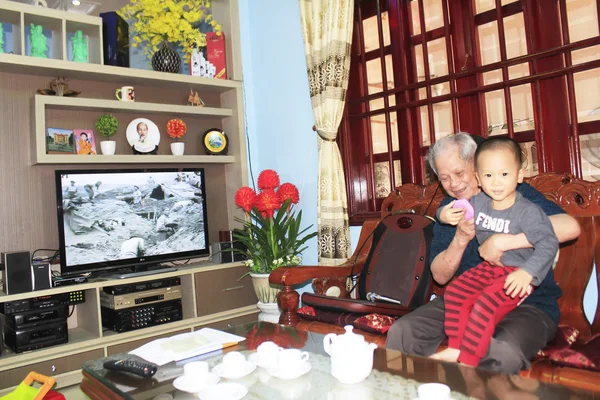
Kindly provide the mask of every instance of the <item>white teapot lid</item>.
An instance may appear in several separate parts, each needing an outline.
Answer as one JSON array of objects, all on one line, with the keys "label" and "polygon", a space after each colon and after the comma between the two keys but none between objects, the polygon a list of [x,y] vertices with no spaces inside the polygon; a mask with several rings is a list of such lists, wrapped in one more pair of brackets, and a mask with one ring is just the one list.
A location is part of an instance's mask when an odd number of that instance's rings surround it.
[{"label": "white teapot lid", "polygon": [[365,342],[365,340],[363,336],[353,332],[353,325],[345,325],[344,328],[346,332],[342,335],[338,335],[336,342],[338,342],[344,345],[349,345],[354,346],[359,345]]}]

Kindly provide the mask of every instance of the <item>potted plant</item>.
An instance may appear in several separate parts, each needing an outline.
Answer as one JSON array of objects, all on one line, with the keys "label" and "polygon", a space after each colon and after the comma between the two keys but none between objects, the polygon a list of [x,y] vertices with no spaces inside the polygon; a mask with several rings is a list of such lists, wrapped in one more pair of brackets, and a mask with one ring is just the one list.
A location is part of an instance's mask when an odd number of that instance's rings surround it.
[{"label": "potted plant", "polygon": [[126,6],[116,12],[129,23],[132,36],[132,47],[141,47],[151,63],[154,70],[163,72],[180,73],[181,58],[177,51],[169,47],[173,45],[180,46],[184,55],[184,61],[187,63],[194,48],[199,48],[206,45],[206,35],[199,30],[201,25],[210,27],[220,35],[222,27],[214,20],[210,10],[211,0],[196,0],[191,2],[186,0],[130,0]]},{"label": "potted plant", "polygon": [[184,155],[185,143],[183,142],[179,142],[179,139],[183,137],[186,133],[186,124],[180,119],[172,119],[167,122],[166,128],[168,136],[176,140],[175,142],[171,143],[171,150],[173,155]]},{"label": "potted plant", "polygon": [[[109,114],[103,114],[97,121],[95,125],[96,129],[100,135],[108,138],[112,136],[117,132],[118,126],[118,120],[113,116]],[[105,140],[100,143],[101,149],[103,155],[114,155],[116,147],[116,142],[111,140]]]},{"label": "potted plant", "polygon": [[280,289],[269,284],[268,279],[269,275],[274,269],[284,266],[295,266],[301,263],[301,254],[307,247],[306,242],[318,234],[315,232],[307,233],[312,225],[300,231],[302,212],[294,210],[294,206],[299,202],[299,192],[295,185],[288,183],[281,184],[278,174],[273,170],[268,169],[261,172],[257,181],[258,193],[250,187],[242,187],[235,193],[235,202],[237,206],[243,209],[246,214],[246,219],[235,218],[243,224],[243,228],[233,231],[233,240],[241,244],[241,249],[233,250],[247,257],[245,264],[249,269],[248,273],[252,278],[254,289],[259,301],[258,306],[264,311],[278,312],[276,302],[277,295]]}]

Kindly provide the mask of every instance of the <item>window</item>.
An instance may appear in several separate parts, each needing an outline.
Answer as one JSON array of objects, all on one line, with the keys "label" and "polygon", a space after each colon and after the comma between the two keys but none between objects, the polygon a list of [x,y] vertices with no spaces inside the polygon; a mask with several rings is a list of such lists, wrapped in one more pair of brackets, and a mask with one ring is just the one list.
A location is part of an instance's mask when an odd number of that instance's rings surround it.
[{"label": "window", "polygon": [[528,177],[545,171],[568,172],[585,179],[600,180],[600,41],[597,2],[588,0],[555,0],[553,6],[537,7],[535,0],[481,0],[467,1],[433,0],[355,0],[355,19],[350,78],[346,108],[338,136],[345,169],[351,224],[360,224],[368,217],[377,215],[383,200],[394,188],[404,183],[427,183],[430,178],[423,158],[432,142],[460,130],[482,136],[507,135],[520,143],[526,156],[525,167]]}]

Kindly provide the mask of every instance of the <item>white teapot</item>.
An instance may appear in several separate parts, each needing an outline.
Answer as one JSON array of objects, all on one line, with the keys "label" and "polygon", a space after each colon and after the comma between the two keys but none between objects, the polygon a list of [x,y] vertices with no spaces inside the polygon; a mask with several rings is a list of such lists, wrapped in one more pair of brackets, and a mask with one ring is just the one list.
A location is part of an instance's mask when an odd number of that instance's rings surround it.
[{"label": "white teapot", "polygon": [[324,349],[331,357],[331,373],[336,379],[342,383],[349,384],[357,383],[368,377],[372,369],[373,363],[373,353],[377,345],[372,343],[367,343],[362,336],[352,332],[353,328],[350,324],[343,328],[347,331],[342,335],[337,335],[332,333],[325,336],[323,342]]}]

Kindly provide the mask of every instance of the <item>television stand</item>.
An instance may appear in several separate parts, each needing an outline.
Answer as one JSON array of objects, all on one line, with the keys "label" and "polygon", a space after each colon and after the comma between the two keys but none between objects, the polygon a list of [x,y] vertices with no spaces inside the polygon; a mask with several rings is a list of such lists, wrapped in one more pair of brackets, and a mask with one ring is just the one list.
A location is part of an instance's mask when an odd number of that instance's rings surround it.
[{"label": "television stand", "polygon": [[104,278],[115,279],[123,279],[157,274],[177,271],[177,269],[173,267],[156,266],[152,267],[134,267],[133,271],[129,270],[117,271],[111,273],[103,276]]}]

